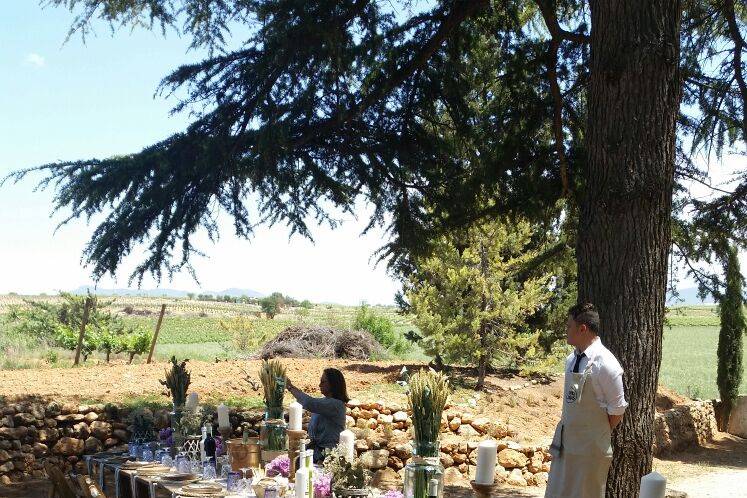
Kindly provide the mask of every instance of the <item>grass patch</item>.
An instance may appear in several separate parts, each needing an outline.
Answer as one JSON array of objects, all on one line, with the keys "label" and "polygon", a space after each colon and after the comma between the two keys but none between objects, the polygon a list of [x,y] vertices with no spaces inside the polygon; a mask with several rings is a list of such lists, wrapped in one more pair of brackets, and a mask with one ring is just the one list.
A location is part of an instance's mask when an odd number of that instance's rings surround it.
[{"label": "grass patch", "polygon": [[[716,383],[717,361],[717,348],[719,331],[719,327],[693,326],[679,326],[664,329],[662,362],[659,383],[689,397],[712,398],[719,397]],[[743,374],[740,390],[740,394],[747,394],[747,368]]]}]

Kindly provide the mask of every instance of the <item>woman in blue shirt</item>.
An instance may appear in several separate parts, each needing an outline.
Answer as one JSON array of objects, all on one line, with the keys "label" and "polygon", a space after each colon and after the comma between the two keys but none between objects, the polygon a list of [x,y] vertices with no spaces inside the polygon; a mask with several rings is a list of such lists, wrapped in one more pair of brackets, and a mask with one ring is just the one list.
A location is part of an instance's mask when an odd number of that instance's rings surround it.
[{"label": "woman in blue shirt", "polygon": [[349,400],[347,393],[345,380],[343,374],[336,368],[326,368],[323,373],[320,380],[319,388],[323,397],[319,398],[311,397],[293,385],[288,378],[286,385],[288,390],[304,408],[312,413],[308,428],[308,434],[311,441],[311,446],[314,450],[314,463],[320,463],[324,461],[325,450],[334,448],[338,445],[340,433],[345,430],[346,422],[346,404]]}]

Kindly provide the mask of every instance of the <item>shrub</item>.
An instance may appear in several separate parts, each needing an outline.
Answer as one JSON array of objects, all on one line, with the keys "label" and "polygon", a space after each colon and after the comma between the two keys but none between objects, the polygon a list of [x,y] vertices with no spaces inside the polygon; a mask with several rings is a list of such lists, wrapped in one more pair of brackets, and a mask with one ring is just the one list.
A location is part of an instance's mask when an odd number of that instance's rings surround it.
[{"label": "shrub", "polygon": [[383,346],[393,353],[397,354],[401,354],[410,350],[410,346],[405,339],[395,332],[394,324],[389,318],[376,312],[364,303],[359,308],[352,327],[356,330],[363,330],[371,333],[376,340]]},{"label": "shrub", "polygon": [[275,292],[269,296],[263,298],[258,301],[262,310],[270,319],[274,319],[275,316],[281,312],[283,308],[286,304],[286,299],[280,292]]}]

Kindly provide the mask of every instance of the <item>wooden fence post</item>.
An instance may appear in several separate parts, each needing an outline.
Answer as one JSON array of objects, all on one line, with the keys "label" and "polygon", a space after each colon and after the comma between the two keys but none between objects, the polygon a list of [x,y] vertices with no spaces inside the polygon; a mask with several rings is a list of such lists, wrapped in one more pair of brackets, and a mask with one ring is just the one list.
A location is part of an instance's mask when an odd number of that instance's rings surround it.
[{"label": "wooden fence post", "polygon": [[157,340],[162,323],[166,308],[166,304],[162,304],[160,314],[157,323],[154,335],[147,360],[147,363],[150,364],[151,362]]},{"label": "wooden fence post", "polygon": [[78,341],[74,363],[74,365],[78,365],[79,363],[82,345],[84,338],[86,325],[89,318],[90,309],[92,304],[92,300],[90,296],[87,297],[85,302],[83,315],[80,328]]}]

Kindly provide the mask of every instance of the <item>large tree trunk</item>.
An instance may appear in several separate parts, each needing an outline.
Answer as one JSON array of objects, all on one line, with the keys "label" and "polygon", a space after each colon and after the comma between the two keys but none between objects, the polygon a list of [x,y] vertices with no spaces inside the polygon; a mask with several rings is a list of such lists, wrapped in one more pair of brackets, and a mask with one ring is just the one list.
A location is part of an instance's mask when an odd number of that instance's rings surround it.
[{"label": "large tree trunk", "polygon": [[670,231],[675,151],[675,125],[680,101],[679,50],[680,4],[677,0],[591,0],[591,76],[588,96],[587,169],[584,173],[577,252],[580,300],[593,302],[599,309],[602,322],[601,338],[623,364],[626,396],[630,405],[621,425],[613,435],[614,457],[607,488],[607,497],[630,498],[637,495],[641,476],[651,470],[655,395],[660,365]]}]

